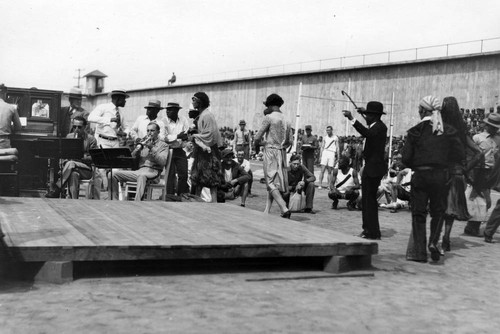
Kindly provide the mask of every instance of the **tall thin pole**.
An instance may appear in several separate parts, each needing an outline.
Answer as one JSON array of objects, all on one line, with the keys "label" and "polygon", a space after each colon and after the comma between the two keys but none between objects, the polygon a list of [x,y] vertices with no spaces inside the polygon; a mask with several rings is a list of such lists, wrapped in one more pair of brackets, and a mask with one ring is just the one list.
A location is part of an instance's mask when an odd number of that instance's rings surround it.
[{"label": "tall thin pole", "polygon": [[395,95],[393,91],[392,95],[391,108],[390,124],[390,128],[389,149],[388,155],[389,159],[389,168],[392,164],[392,144],[393,138],[394,118],[394,105]]},{"label": "tall thin pole", "polygon": [[302,91],[302,82],[300,82],[299,86],[299,90],[297,104],[296,118],[295,127],[294,137],[293,150],[291,150],[295,152],[297,151],[298,135],[299,124],[300,114],[300,106]]},{"label": "tall thin pole", "polygon": [[[345,117],[344,116],[345,126],[345,136],[347,137],[349,133],[349,131],[350,121]],[[347,91],[350,96],[351,93],[350,88],[351,84],[351,80],[349,76],[348,86]],[[349,101],[346,101],[344,104],[344,110],[347,110]]]}]

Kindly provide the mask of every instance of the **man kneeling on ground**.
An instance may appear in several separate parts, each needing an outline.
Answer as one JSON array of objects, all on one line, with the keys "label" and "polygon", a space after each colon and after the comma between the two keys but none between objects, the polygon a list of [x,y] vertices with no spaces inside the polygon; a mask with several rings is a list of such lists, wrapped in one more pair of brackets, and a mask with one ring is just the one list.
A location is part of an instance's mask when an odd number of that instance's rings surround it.
[{"label": "man kneeling on ground", "polygon": [[360,185],[357,171],[349,166],[349,158],[345,156],[342,156],[339,161],[339,167],[333,170],[330,186],[329,198],[333,200],[332,209],[336,210],[340,199],[347,199],[347,208],[351,211],[355,209],[356,201],[359,195],[359,191]]},{"label": "man kneeling on ground", "polygon": [[225,202],[225,200],[234,200],[236,197],[241,196],[241,206],[245,207],[249,189],[250,176],[240,164],[234,160],[234,153],[230,148],[226,148],[221,152],[222,160],[222,164],[224,179],[218,191],[218,202]]},{"label": "man kneeling on ground", "polygon": [[297,192],[305,192],[306,198],[306,205],[304,211],[305,213],[316,214],[313,210],[313,204],[315,191],[314,182],[317,180],[313,173],[306,168],[301,162],[299,155],[295,155],[290,158],[290,167],[288,171],[288,193],[284,194],[283,197],[287,204],[287,207],[290,198],[290,194]]}]

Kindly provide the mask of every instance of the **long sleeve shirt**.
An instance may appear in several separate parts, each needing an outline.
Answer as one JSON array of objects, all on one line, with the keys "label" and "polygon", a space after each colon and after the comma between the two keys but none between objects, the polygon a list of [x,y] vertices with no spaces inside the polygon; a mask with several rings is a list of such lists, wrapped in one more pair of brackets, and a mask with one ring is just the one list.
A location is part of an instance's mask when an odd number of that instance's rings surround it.
[{"label": "long sleeve shirt", "polygon": [[165,125],[165,141],[169,144],[171,148],[179,148],[183,147],[183,141],[177,138],[178,134],[182,132],[187,132],[190,126],[189,122],[186,117],[179,116],[175,122],[168,117],[166,117],[162,120]]},{"label": "long sleeve shirt", "polygon": [[437,135],[433,134],[432,125],[429,120],[424,120],[409,130],[407,140],[403,148],[402,161],[405,166],[414,169],[418,169],[418,167],[425,167],[446,168],[457,163],[461,163],[465,156],[465,150],[454,128],[445,124],[443,135]]},{"label": "long sleeve shirt", "polygon": [[4,101],[0,98],[0,136],[6,136],[12,134],[13,130],[16,131],[20,131],[22,128],[20,121],[19,115],[17,110],[17,106],[13,104],[9,104]]},{"label": "long sleeve shirt", "polygon": [[[119,107],[116,107],[112,102],[104,104],[99,105],[88,115],[88,121],[92,123],[97,123],[96,127],[95,134],[104,136],[109,137],[116,138],[121,130],[127,135],[130,131],[129,125],[127,127],[125,116]],[[120,118],[120,125],[117,124],[117,122],[112,122],[111,119],[116,117],[118,111]]]},{"label": "long sleeve shirt", "polygon": [[295,190],[297,186],[300,181],[304,181],[306,183],[316,182],[316,178],[312,172],[308,170],[305,166],[301,164],[297,170],[293,170],[291,167],[288,171],[288,185],[289,189],[291,192],[295,191]]},{"label": "long sleeve shirt", "polygon": [[265,144],[266,148],[282,149],[286,149],[292,142],[291,128],[289,123],[285,121],[285,117],[282,112],[278,111],[273,111],[272,113],[265,116],[260,129],[254,138],[255,142],[260,142],[264,136]]},{"label": "long sleeve shirt", "polygon": [[138,138],[140,139],[144,138],[147,134],[147,126],[152,122],[158,124],[160,128],[159,136],[160,140],[165,140],[165,123],[157,118],[151,121],[147,115],[140,115],[136,120],[130,130],[130,137],[135,140]]},{"label": "long sleeve shirt", "polygon": [[137,148],[132,152],[132,156],[139,158],[138,168],[147,167],[159,170],[161,171],[165,166],[167,162],[169,151],[169,146],[163,141],[158,138],[153,145],[151,149],[146,146],[141,148]]}]

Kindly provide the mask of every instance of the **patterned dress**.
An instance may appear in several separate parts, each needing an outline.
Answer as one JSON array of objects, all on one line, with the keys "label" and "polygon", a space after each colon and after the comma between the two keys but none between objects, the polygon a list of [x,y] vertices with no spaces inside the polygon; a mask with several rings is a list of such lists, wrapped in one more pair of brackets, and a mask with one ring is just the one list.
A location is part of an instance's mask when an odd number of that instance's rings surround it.
[{"label": "patterned dress", "polygon": [[[199,133],[193,134],[194,142],[193,159],[194,157],[191,173],[191,180],[193,188],[198,187],[205,187],[212,188],[217,187],[221,184],[222,176],[221,159],[219,147],[222,143],[220,133],[214,115],[206,108],[200,115],[195,122],[198,132]],[[203,147],[208,147],[212,150],[210,153],[204,150]]]},{"label": "patterned dress", "polygon": [[260,141],[264,136],[264,145],[263,154],[264,162],[263,166],[264,174],[268,191],[278,190],[286,193],[288,184],[287,175],[286,148],[292,143],[291,127],[281,111],[275,111],[265,116],[260,129],[255,137],[255,141]]}]

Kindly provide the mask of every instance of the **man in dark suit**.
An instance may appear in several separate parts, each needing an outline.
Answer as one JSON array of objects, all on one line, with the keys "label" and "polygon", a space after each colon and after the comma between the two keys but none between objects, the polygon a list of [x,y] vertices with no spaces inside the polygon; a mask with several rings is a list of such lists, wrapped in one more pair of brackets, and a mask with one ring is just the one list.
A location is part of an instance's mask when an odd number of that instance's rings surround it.
[{"label": "man in dark suit", "polygon": [[360,122],[354,119],[351,112],[344,110],[344,116],[350,120],[353,126],[365,139],[365,146],[363,152],[363,157],[365,161],[361,180],[362,198],[362,209],[363,231],[359,236],[363,238],[370,239],[379,240],[381,236],[378,215],[377,191],[382,178],[387,171],[387,164],[384,158],[387,133],[387,127],[380,119],[383,114],[383,104],[376,101],[368,102],[366,109],[361,107],[357,110],[362,114],[366,121],[367,127],[363,126]]},{"label": "man in dark suit", "polygon": [[[73,122],[72,122],[75,117],[80,116],[87,120],[89,112],[84,110],[81,106],[82,102],[82,91],[76,88],[71,88],[69,95],[69,101],[70,105],[66,107],[62,107],[60,113],[59,133],[61,137],[65,138],[72,130]],[[89,133],[90,129],[87,123],[85,132]]]}]

